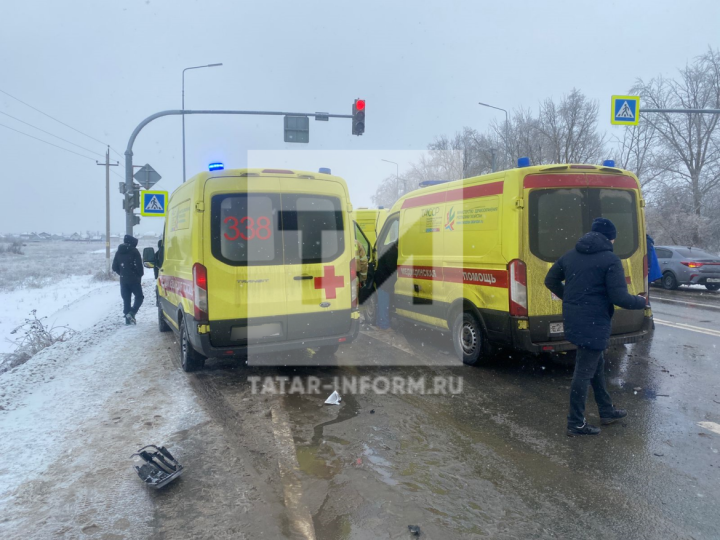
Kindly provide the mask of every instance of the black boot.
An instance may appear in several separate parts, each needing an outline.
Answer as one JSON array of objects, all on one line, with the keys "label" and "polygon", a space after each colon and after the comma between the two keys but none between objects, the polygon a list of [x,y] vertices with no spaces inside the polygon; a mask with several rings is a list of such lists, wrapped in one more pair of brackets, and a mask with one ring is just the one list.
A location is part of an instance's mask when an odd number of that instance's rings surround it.
[{"label": "black boot", "polygon": [[597,435],[602,431],[598,428],[590,425],[586,422],[581,425],[583,426],[573,427],[568,427],[567,431],[567,435],[570,437],[586,435]]},{"label": "black boot", "polygon": [[126,325],[130,325],[132,324],[131,320],[131,316],[129,313],[124,315],[125,323]]},{"label": "black boot", "polygon": [[627,411],[623,409],[614,409],[610,416],[606,417],[601,416],[601,425],[608,425],[613,423],[619,419],[623,418],[627,416]]}]

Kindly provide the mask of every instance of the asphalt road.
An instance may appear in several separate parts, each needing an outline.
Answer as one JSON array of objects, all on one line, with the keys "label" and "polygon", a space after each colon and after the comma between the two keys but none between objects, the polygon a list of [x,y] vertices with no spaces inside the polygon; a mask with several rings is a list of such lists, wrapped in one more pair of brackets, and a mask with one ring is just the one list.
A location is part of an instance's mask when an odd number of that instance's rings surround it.
[{"label": "asphalt road", "polygon": [[[691,290],[670,292],[652,290],[657,327],[653,340],[609,351],[607,379],[616,407],[629,409],[628,419],[604,429],[598,438],[570,439],[565,436],[565,418],[572,367],[515,354],[500,353],[483,367],[471,368],[457,364],[445,335],[418,327],[404,327],[400,336],[390,337],[367,328],[356,342],[338,353],[338,368],[238,368],[219,361],[195,377],[198,387],[215,387],[228,403],[241,403],[236,413],[243,416],[246,405],[270,409],[275,436],[263,441],[278,464],[278,480],[288,512],[285,534],[301,538],[402,538],[409,534],[407,525],[419,525],[427,538],[517,537],[560,538],[720,538],[719,502],[720,397],[717,347],[720,343],[720,295]],[[437,377],[463,381],[460,394],[381,393],[387,386],[344,396],[342,406],[321,406],[331,389],[345,378],[429,381]],[[266,377],[287,377],[286,393],[294,379],[320,378],[322,395],[256,395]],[[587,420],[597,423],[597,412],[590,397]],[[292,448],[286,448],[287,437],[278,436],[278,429],[292,433]],[[258,424],[246,416],[246,430],[255,430]],[[361,360],[371,366],[343,366]],[[256,394],[248,380],[256,378]],[[265,389],[280,388],[276,380]]]},{"label": "asphalt road", "polygon": [[[123,344],[122,331],[106,324],[77,365],[83,375],[66,384],[73,371],[67,367],[43,388],[57,399],[46,403],[35,396],[0,420],[0,430],[32,445],[33,438],[11,431],[17,423],[32,417],[36,436],[55,437],[54,452],[37,447],[43,461],[26,474],[0,466],[0,478],[13,486],[0,491],[0,535],[9,538],[294,538],[343,539],[412,538],[407,525],[419,526],[423,538],[720,538],[720,373],[717,348],[720,344],[720,295],[696,290],[664,291],[653,289],[651,298],[657,326],[652,340],[607,352],[608,386],[616,406],[628,409],[630,416],[594,437],[568,438],[564,429],[572,367],[503,351],[482,367],[464,367],[454,358],[447,335],[407,325],[395,338],[366,328],[356,341],[338,352],[330,367],[246,367],[231,361],[210,361],[203,372],[187,374],[180,372],[174,336],[156,332],[153,310],[143,311],[131,346]],[[151,442],[167,444],[187,469],[184,476],[160,493],[143,489],[126,459],[137,446]],[[64,398],[68,404],[80,397],[93,406],[93,414],[76,407],[66,416],[50,409]],[[341,405],[323,405],[331,390],[344,381],[358,384],[355,393],[341,388]],[[287,355],[287,363],[312,363],[317,358],[309,351]],[[313,379],[319,393],[291,393],[293,382],[306,388]],[[599,420],[591,396],[587,421]],[[10,452],[13,446],[0,440],[0,452]],[[110,382],[88,389],[96,377]],[[415,381],[412,393],[402,382]],[[426,393],[417,392],[424,380]],[[120,364],[107,363],[115,355]]]}]

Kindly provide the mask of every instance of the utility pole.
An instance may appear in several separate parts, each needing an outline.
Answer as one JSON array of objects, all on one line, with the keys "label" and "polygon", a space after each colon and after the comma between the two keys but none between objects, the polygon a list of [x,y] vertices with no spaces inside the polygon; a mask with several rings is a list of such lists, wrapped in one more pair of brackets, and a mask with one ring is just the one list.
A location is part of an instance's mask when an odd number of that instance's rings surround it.
[{"label": "utility pole", "polygon": [[110,256],[110,166],[119,166],[119,162],[110,163],[109,152],[109,144],[106,153],[105,163],[96,162],[97,165],[105,166],[106,172],[106,272],[109,277],[111,269]]}]

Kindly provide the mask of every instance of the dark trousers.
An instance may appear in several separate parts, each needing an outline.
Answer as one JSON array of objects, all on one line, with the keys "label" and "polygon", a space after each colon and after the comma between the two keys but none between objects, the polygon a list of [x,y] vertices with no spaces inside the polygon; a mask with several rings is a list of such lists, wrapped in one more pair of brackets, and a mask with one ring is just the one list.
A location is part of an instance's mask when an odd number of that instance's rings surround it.
[{"label": "dark trousers", "polygon": [[[144,298],[141,282],[129,283],[120,282],[121,296],[123,300],[123,314],[125,315],[132,311],[133,313],[137,313],[143,302]],[[134,295],[134,302],[131,308],[131,296]]]},{"label": "dark trousers", "polygon": [[603,351],[584,348],[578,348],[576,357],[574,374],[571,385],[570,406],[568,417],[568,428],[582,426],[585,421],[585,410],[588,388],[591,384],[601,417],[609,417],[613,410],[612,401],[605,387],[604,366],[605,365]]}]

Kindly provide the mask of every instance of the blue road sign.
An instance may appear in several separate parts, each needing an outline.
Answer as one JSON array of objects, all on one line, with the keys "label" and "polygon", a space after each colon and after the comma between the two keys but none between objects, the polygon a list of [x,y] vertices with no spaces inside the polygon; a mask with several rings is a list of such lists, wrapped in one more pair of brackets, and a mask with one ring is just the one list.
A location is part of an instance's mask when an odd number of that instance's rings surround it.
[{"label": "blue road sign", "polygon": [[141,215],[148,217],[164,217],[166,214],[166,208],[168,197],[167,191],[140,191],[141,198],[140,205]]},{"label": "blue road sign", "polygon": [[638,125],[639,121],[639,110],[640,96],[621,96],[617,95],[612,97],[611,103],[612,103],[611,109],[612,113],[611,124],[616,125]]}]

